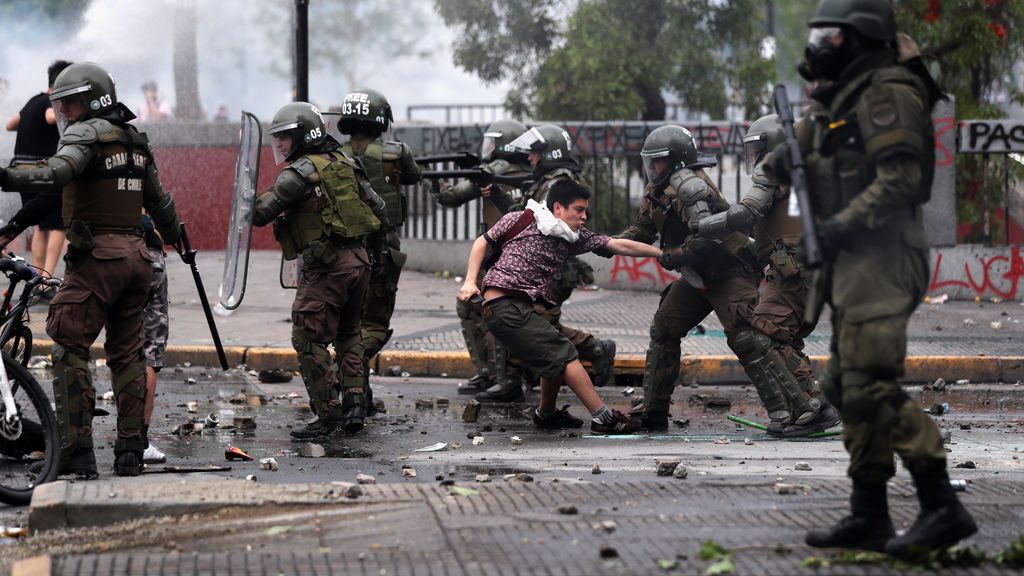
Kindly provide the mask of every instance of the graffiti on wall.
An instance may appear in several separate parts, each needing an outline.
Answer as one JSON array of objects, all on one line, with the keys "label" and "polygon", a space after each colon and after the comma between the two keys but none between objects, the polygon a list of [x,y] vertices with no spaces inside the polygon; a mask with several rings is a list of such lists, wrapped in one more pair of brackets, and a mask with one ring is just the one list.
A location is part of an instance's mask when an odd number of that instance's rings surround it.
[{"label": "graffiti on wall", "polygon": [[624,282],[630,285],[641,283],[661,286],[666,285],[678,279],[678,275],[663,268],[658,262],[656,258],[648,257],[636,257],[617,255],[613,259],[613,264],[610,274],[610,282],[614,286],[621,274]]},{"label": "graffiti on wall", "polygon": [[[933,252],[934,257],[929,292],[953,291],[958,292],[957,296],[997,296],[1004,299],[1016,299],[1021,278],[1024,274],[1024,261],[1021,257],[1019,246],[1012,246],[1008,253],[971,254],[961,258],[955,258],[956,253],[951,252],[944,254],[941,250]],[[943,256],[954,256],[945,262]]]}]

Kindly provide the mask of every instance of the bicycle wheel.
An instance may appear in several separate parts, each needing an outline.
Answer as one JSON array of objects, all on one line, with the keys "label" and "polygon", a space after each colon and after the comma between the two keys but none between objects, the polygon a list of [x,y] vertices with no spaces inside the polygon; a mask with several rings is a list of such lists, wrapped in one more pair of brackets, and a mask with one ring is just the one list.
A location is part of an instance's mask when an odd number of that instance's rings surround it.
[{"label": "bicycle wheel", "polygon": [[33,343],[33,339],[31,329],[26,325],[20,323],[9,329],[5,326],[4,332],[0,338],[0,349],[7,354],[20,362],[23,366],[28,367],[32,355]]},{"label": "bicycle wheel", "polygon": [[35,486],[54,480],[58,475],[60,451],[60,435],[49,398],[37,381],[24,366],[16,362],[5,351],[1,356],[6,370],[18,416],[14,422],[7,421],[5,404],[0,399],[0,501],[14,505],[24,505],[29,503]]}]

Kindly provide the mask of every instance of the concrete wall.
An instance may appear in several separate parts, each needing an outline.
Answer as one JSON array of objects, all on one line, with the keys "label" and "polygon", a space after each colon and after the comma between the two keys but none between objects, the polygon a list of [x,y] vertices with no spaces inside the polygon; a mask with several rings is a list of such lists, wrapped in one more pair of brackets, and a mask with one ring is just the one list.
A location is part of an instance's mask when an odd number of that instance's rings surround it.
[{"label": "concrete wall", "polygon": [[[1024,296],[1024,288],[1021,284],[1024,268],[1020,246],[987,247],[978,245],[960,245],[931,248],[931,259],[929,293],[933,296],[947,294],[951,299],[1000,298],[1007,300],[1021,300]],[[607,259],[588,254],[583,258],[594,267],[597,285],[607,288],[639,290],[659,290],[678,277],[675,273],[665,271],[654,259],[619,256]],[[407,240],[403,241],[403,251],[409,253],[407,268],[427,272],[448,271],[455,275],[464,275],[471,242],[463,241]]]}]

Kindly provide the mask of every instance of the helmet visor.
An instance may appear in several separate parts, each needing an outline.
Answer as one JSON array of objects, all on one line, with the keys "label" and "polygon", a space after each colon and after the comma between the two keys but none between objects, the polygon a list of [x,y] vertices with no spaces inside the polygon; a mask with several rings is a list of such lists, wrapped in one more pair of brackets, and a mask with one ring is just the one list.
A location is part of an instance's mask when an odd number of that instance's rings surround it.
[{"label": "helmet visor", "polygon": [[279,165],[288,160],[301,143],[300,126],[299,122],[290,123],[272,127],[270,131],[271,141],[271,146],[274,153],[275,163]]},{"label": "helmet visor", "polygon": [[52,93],[50,97],[51,103],[55,115],[59,133],[63,134],[67,125],[82,119],[85,115],[86,111],[86,105],[84,99],[83,94],[90,91],[93,88],[89,84],[68,89]]},{"label": "helmet visor", "polygon": [[481,160],[486,162],[494,159],[494,155],[497,147],[497,142],[502,136],[502,132],[486,132],[483,137],[480,154]]},{"label": "helmet visor", "polygon": [[666,149],[648,153],[644,152],[641,153],[644,172],[650,184],[658,187],[666,183],[671,173],[671,166],[670,151]]},{"label": "helmet visor", "polygon": [[833,46],[838,46],[842,39],[842,32],[841,27],[833,26],[827,27],[819,27],[811,28],[809,33],[808,44],[816,47]]},{"label": "helmet visor", "polygon": [[511,148],[511,151],[525,153],[527,154],[531,152],[544,150],[547,144],[546,140],[537,128],[531,128],[515,139],[507,146]]},{"label": "helmet visor", "polygon": [[743,141],[744,151],[744,162],[745,170],[748,175],[753,173],[753,170],[759,158],[763,156],[767,151],[767,134],[762,132],[758,134],[746,136]]}]

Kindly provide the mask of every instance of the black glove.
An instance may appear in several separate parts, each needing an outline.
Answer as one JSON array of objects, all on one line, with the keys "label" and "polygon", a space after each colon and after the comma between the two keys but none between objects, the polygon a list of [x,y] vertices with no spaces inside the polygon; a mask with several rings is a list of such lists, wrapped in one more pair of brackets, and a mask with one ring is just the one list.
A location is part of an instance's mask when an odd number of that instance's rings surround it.
[{"label": "black glove", "polygon": [[777,182],[781,185],[787,186],[791,184],[790,172],[792,167],[787,143],[781,143],[772,150],[771,155],[771,168]]}]

